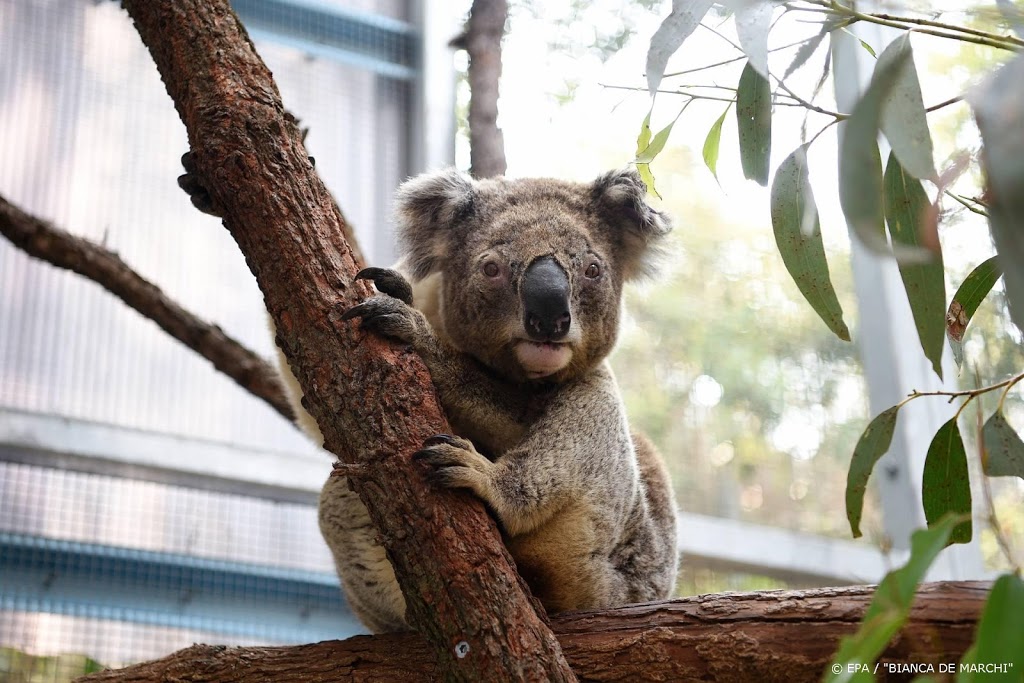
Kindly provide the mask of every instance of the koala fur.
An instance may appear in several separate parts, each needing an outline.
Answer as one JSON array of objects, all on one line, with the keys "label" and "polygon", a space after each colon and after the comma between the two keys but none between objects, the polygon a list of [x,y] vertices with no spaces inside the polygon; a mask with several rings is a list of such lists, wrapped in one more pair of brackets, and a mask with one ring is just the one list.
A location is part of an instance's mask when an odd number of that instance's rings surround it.
[{"label": "koala fur", "polygon": [[[416,177],[398,189],[397,212],[403,257],[396,270],[368,269],[359,275],[374,280],[380,292],[347,312],[368,330],[411,345],[425,361],[456,435],[432,436],[414,456],[438,485],[467,489],[482,499],[495,517],[521,574],[548,612],[603,607],[667,598],[674,585],[677,568],[675,503],[667,472],[659,454],[645,437],[630,431],[614,377],[605,360],[618,333],[623,282],[644,275],[659,241],[671,229],[668,219],[645,202],[645,188],[635,170],[611,172],[588,184],[539,179],[475,181],[453,170]],[[342,477],[332,476],[323,487],[319,508],[320,529],[334,556],[344,591],[355,614],[375,633],[407,629],[404,599],[364,506]],[[318,427],[300,405],[301,391],[282,356],[281,366],[303,428],[322,443]]]}]

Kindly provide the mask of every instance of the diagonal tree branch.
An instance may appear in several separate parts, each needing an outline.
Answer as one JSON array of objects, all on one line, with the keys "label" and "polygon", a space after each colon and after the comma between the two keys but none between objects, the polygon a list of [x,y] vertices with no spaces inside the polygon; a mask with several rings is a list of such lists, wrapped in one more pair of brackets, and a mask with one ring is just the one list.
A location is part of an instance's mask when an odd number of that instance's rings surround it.
[{"label": "diagonal tree branch", "polygon": [[222,331],[218,326],[202,320],[173,301],[158,287],[138,274],[115,253],[90,241],[59,229],[46,221],[28,214],[0,196],[0,232],[16,246],[30,255],[58,267],[73,271],[99,284],[173,337],[211,362],[216,369],[230,377],[240,386],[267,403],[293,424],[295,417],[275,369],[265,360]]},{"label": "diagonal tree branch", "polygon": [[366,283],[353,280],[357,266],[343,233],[344,218],[308,160],[295,119],[287,115],[271,75],[226,0],[123,0],[188,131],[198,179],[224,213],[224,221],[253,271],[278,330],[278,340],[305,394],[306,404],[325,436],[325,447],[347,464],[364,466],[360,477],[348,480],[369,510],[408,603],[407,619],[423,634],[447,680],[575,680],[550,629],[539,614],[483,506],[469,495],[431,488],[408,458],[427,437],[449,431],[422,361],[404,347],[361,332],[357,324],[341,320],[344,311],[371,293]]}]

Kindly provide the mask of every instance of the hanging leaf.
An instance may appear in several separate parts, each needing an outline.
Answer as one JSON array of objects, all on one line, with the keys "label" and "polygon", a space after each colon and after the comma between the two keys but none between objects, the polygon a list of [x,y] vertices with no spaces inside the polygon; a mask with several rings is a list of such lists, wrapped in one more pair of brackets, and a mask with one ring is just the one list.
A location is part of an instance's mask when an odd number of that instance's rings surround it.
[{"label": "hanging leaf", "polygon": [[855,447],[848,474],[846,489],[846,513],[850,524],[853,537],[858,539],[862,534],[859,525],[862,515],[863,501],[870,476],[874,466],[890,447],[895,428],[899,406],[893,406],[876,416],[864,431]]},{"label": "hanging leaf", "polygon": [[772,0],[727,0],[722,4],[732,7],[735,11],[735,24],[740,46],[747,57],[751,66],[764,78],[768,79],[768,37],[773,11],[776,5]]},{"label": "hanging leaf", "polygon": [[1024,261],[1024,230],[1019,229],[1024,222],[1024,126],[1019,125],[1024,118],[1024,55],[1019,55],[995,72],[987,86],[976,93],[972,100],[978,125],[984,145],[984,152],[981,156],[988,185],[987,193],[991,199],[989,209],[989,224],[1003,270],[1006,295],[1011,319],[1018,328],[1024,330],[1024,268],[1019,267]]},{"label": "hanging leaf", "polygon": [[[691,99],[685,103],[673,121],[651,138],[650,120],[651,112],[649,112],[643,124],[640,136],[638,138],[638,150],[635,164],[650,164],[664,148],[675,123],[693,100]],[[646,146],[641,149],[640,145],[642,142],[647,142]]]},{"label": "hanging leaf", "polygon": [[736,109],[741,162],[745,178],[753,180],[766,187],[769,171],[771,140],[771,95],[768,80],[754,69],[748,61],[740,77],[737,92]]},{"label": "hanging leaf", "polygon": [[702,151],[702,155],[705,163],[717,181],[717,163],[719,155],[719,151],[722,125],[731,105],[728,105],[723,113],[715,122],[709,130],[704,143]]},{"label": "hanging leaf", "polygon": [[850,332],[843,319],[843,313],[832,284],[821,236],[817,210],[809,180],[806,158],[807,145],[803,145],[788,156],[776,171],[771,190],[771,218],[777,246],[787,269],[804,297],[833,333],[845,341],[850,341]]},{"label": "hanging leaf", "polygon": [[927,453],[924,468],[922,491],[922,500],[927,522],[930,527],[949,514],[967,515],[967,519],[956,526],[950,537],[950,543],[968,543],[972,538],[971,507],[971,494],[966,454],[959,428],[954,417],[944,424],[934,436]]},{"label": "hanging leaf", "polygon": [[856,673],[858,669],[849,664],[867,665],[876,661],[892,638],[902,627],[908,618],[917,587],[940,552],[948,543],[954,526],[961,520],[957,517],[947,517],[926,530],[918,530],[912,535],[910,557],[904,566],[888,573],[880,583],[856,633],[842,639],[840,647],[833,660],[833,665],[827,668],[829,675],[824,679],[826,683],[845,683],[852,680],[873,680],[873,676],[859,677]]},{"label": "hanging leaf", "polygon": [[792,61],[785,71],[781,80],[784,81],[806,63],[817,50],[823,40],[830,32],[830,24],[826,22],[822,27],[818,34],[804,42],[797,51]]},{"label": "hanging leaf", "polygon": [[[931,262],[921,263],[898,261],[898,266],[905,288],[922,349],[931,363],[935,373],[942,379],[941,361],[943,348],[945,309],[945,282],[942,258],[940,250]],[[893,243],[913,248],[924,248],[921,224],[930,205],[920,181],[905,172],[895,154],[891,152],[884,177],[884,201],[886,220]]]},{"label": "hanging leaf", "polygon": [[647,189],[648,193],[652,194],[661,200],[661,196],[657,191],[655,185],[655,180],[650,168],[649,164],[636,164],[636,167]]},{"label": "hanging leaf", "polygon": [[877,59],[876,51],[871,46],[871,45],[844,26],[841,26],[840,30],[850,36],[859,41],[860,45],[872,56],[870,57]]},{"label": "hanging leaf", "polygon": [[933,158],[933,147],[908,31],[889,44],[878,58],[877,68],[898,63],[894,79],[887,96],[882,103],[880,126],[900,163],[913,176],[924,179],[936,179],[936,173]]},{"label": "hanging leaf", "polygon": [[985,455],[983,459],[983,470],[987,476],[1017,476],[1024,480],[1024,444],[1018,434],[1006,420],[998,409],[986,422],[982,431],[982,439],[985,450]]},{"label": "hanging leaf", "polygon": [[713,4],[713,0],[673,0],[671,13],[662,23],[652,37],[646,60],[646,74],[649,91],[653,96],[661,82],[669,59],[693,32]]},{"label": "hanging leaf", "polygon": [[[972,683],[983,681],[1020,681],[1024,665],[1024,580],[1014,574],[1005,574],[997,579],[992,587],[977,626],[975,642],[962,659],[958,671],[957,683]],[[1002,671],[992,671],[991,664],[999,664]],[[1006,676],[997,676],[1003,672]]]},{"label": "hanging leaf", "polygon": [[893,85],[898,72],[909,53],[903,50],[884,61],[880,59],[876,66],[870,83],[865,93],[855,106],[849,118],[845,123],[840,138],[839,161],[839,179],[840,203],[848,223],[864,244],[875,251],[888,253],[889,249],[884,235],[883,188],[883,176],[877,141],[882,104]]},{"label": "hanging leaf", "polygon": [[946,314],[946,335],[958,368],[963,365],[963,351],[962,342],[968,323],[1003,272],[995,256],[979,264],[963,281],[951,301]]}]

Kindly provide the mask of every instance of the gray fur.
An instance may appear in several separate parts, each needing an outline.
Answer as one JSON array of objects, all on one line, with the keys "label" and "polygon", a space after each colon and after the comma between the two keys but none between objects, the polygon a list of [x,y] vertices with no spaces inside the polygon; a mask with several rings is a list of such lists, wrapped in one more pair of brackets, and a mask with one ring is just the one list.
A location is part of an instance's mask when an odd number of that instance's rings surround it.
[{"label": "gray fur", "polygon": [[[645,275],[659,239],[671,229],[666,217],[646,204],[644,186],[634,169],[607,173],[588,185],[545,179],[474,181],[452,170],[418,177],[403,185],[398,194],[399,231],[404,257],[398,271],[366,270],[368,279],[387,278],[382,288],[393,292],[400,273],[412,278],[414,307],[382,293],[370,298],[348,313],[368,329],[409,344],[423,357],[457,436],[429,439],[414,458],[437,485],[470,489],[495,515],[521,574],[548,611],[605,607],[666,598],[673,588],[677,567],[675,503],[667,473],[659,455],[644,437],[630,432],[615,380],[605,360],[617,337],[623,282]],[[405,629],[403,598],[364,508],[342,477],[330,478],[320,499],[320,528],[335,558],[345,592],[356,614],[374,632]],[[570,281],[571,328],[564,345],[525,347],[519,284],[527,267],[540,256],[553,256]],[[285,372],[295,399],[300,397],[290,372]],[[557,364],[538,366],[535,353]]]}]

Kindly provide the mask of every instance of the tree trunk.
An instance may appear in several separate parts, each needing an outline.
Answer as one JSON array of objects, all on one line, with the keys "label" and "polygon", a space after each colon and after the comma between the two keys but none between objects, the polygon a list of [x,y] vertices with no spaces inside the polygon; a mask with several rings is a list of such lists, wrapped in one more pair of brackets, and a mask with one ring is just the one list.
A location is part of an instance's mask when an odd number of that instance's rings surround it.
[{"label": "tree trunk", "polygon": [[[711,595],[602,611],[572,613],[553,618],[553,626],[566,657],[581,681],[753,681],[797,683],[821,680],[842,637],[854,632],[872,596],[874,586],[810,590]],[[178,680],[229,681],[241,683],[271,680],[283,683],[306,681],[436,681],[439,669],[433,652],[421,636],[412,633],[371,637],[365,636],[293,647],[231,648],[197,645],[156,661],[85,677],[88,683],[138,682]],[[922,585],[905,628],[892,641],[880,661],[878,680],[909,680],[913,676],[887,673],[887,665],[931,665],[937,673],[941,664],[956,663],[972,642],[975,624],[988,593],[988,582],[952,582]]]},{"label": "tree trunk", "polygon": [[469,56],[468,77],[470,88],[470,99],[468,115],[468,124],[470,136],[471,174],[477,178],[503,176],[507,169],[502,131],[497,127],[499,85],[502,67],[501,56],[501,45],[508,13],[507,0],[473,0],[465,37],[465,46]]},{"label": "tree trunk", "polygon": [[305,393],[307,406],[325,436],[325,447],[346,463],[345,473],[370,512],[408,602],[408,618],[426,640],[441,673],[450,680],[574,680],[556,640],[539,615],[482,505],[467,494],[431,489],[409,458],[426,437],[449,431],[422,361],[406,348],[360,332],[358,323],[341,321],[342,313],[371,293],[366,283],[352,280],[357,267],[343,234],[344,218],[310,164],[293,117],[287,115],[274,82],[226,0],[124,0],[124,4],[151,53],[188,132],[200,180],[224,211],[225,222],[257,279],[278,330],[278,339]]}]

